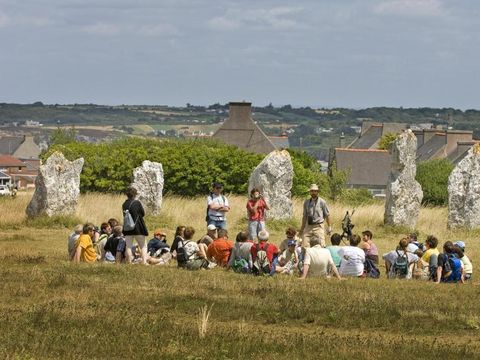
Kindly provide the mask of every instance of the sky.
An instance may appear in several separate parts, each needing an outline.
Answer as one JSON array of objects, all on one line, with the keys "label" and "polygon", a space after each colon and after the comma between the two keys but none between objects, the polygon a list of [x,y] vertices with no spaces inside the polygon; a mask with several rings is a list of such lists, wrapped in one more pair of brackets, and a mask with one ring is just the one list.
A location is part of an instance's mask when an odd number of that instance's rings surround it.
[{"label": "sky", "polygon": [[294,106],[363,108],[375,106],[414,107],[452,107],[462,109],[480,109],[480,1],[472,0],[216,0],[0,0],[0,102],[29,103],[40,101],[49,104],[94,103],[98,104],[203,105],[233,101],[251,101],[256,106],[290,104]]}]

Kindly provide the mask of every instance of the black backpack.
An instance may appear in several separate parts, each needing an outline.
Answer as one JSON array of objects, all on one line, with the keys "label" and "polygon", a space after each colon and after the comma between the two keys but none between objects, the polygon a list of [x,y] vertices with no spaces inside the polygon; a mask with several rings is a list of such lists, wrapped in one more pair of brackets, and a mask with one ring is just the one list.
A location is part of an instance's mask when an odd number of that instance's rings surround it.
[{"label": "black backpack", "polygon": [[400,253],[396,249],[397,257],[393,265],[393,276],[397,278],[403,278],[407,277],[408,273],[408,269],[409,265],[408,260],[408,256],[406,251],[404,251],[403,255],[398,254]]},{"label": "black backpack", "polygon": [[189,257],[186,251],[185,245],[189,243],[191,241],[186,241],[182,240],[181,243],[181,248],[179,245],[177,248],[177,262],[179,266],[182,265],[184,265],[189,259]]}]

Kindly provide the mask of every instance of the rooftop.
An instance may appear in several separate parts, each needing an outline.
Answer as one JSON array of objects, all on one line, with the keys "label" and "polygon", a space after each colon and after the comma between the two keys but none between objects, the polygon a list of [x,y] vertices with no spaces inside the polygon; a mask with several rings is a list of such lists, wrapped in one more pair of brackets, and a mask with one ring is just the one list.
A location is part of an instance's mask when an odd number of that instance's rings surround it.
[{"label": "rooftop", "polygon": [[26,167],[26,164],[21,161],[18,159],[10,155],[0,155],[0,167]]}]

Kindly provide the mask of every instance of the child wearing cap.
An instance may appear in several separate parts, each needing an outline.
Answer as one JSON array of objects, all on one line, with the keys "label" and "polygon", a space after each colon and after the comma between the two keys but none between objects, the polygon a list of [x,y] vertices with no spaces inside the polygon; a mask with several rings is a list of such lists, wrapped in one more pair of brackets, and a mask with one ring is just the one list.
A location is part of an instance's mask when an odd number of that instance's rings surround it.
[{"label": "child wearing cap", "polygon": [[147,247],[148,254],[151,256],[158,257],[162,254],[166,252],[169,252],[169,245],[167,244],[166,237],[166,233],[160,229],[156,229],[154,232],[154,237],[148,242]]},{"label": "child wearing cap", "polygon": [[289,275],[293,274],[296,267],[299,261],[297,243],[295,239],[289,239],[287,242],[287,247],[278,257],[276,261],[275,270],[276,273],[289,274]]},{"label": "child wearing cap", "polygon": [[470,260],[464,252],[465,252],[465,244],[463,241],[459,240],[454,243],[455,247],[459,249],[463,255],[460,259],[464,267],[464,280],[471,280],[473,271],[473,266]]}]

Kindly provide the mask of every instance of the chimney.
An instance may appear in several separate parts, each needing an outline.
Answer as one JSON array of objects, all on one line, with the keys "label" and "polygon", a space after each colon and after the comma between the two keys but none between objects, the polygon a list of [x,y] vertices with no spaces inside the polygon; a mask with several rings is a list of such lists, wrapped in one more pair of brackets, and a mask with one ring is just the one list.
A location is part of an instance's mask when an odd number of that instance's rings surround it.
[{"label": "chimney", "polygon": [[459,142],[470,142],[474,139],[472,137],[474,132],[470,131],[451,130],[447,130],[446,135],[446,146],[445,151],[447,155],[448,155],[455,151],[457,148]]},{"label": "chimney", "polygon": [[229,102],[229,117],[231,121],[230,127],[233,129],[242,129],[245,127],[241,125],[249,122],[251,118],[251,102]]},{"label": "chimney", "polygon": [[437,132],[439,132],[438,130],[434,129],[424,129],[423,132],[423,142],[424,144],[428,142],[432,137],[434,137]]}]

